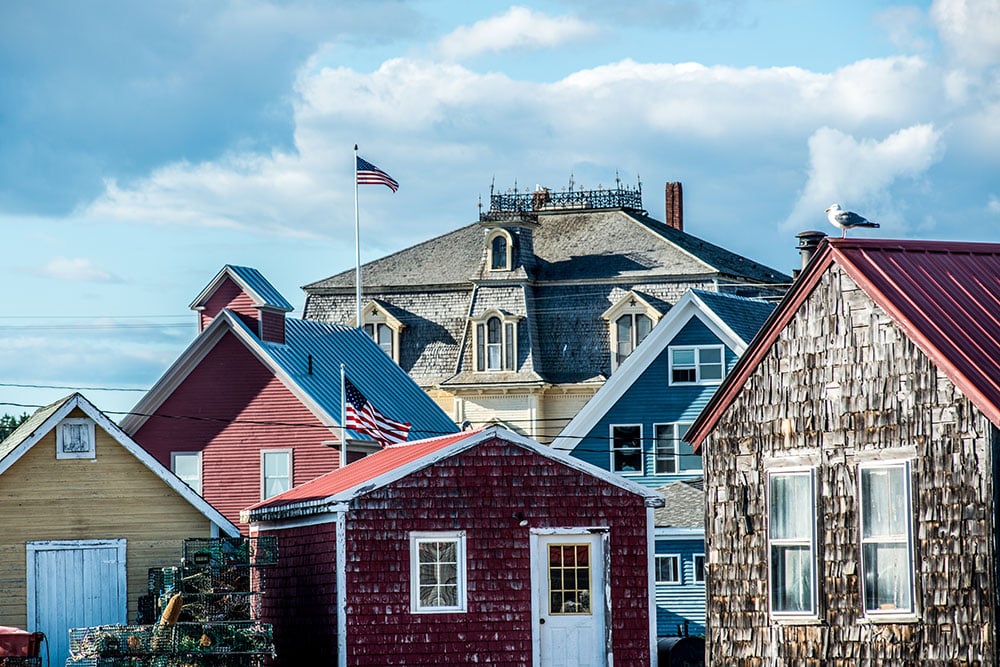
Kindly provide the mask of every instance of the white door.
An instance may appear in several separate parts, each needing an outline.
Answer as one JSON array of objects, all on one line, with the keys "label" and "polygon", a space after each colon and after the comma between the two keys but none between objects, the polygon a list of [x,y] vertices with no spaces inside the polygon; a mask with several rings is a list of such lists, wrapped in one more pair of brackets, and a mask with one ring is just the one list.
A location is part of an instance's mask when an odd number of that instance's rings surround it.
[{"label": "white door", "polygon": [[537,620],[536,633],[539,667],[599,667],[605,665],[604,568],[603,540],[600,534],[554,534],[537,536],[532,554],[538,591],[535,614]]},{"label": "white door", "polygon": [[127,623],[126,564],[126,544],[123,540],[110,540],[28,542],[27,547],[27,592],[28,630],[45,633],[49,645],[50,666],[63,666],[69,656],[69,629]]}]

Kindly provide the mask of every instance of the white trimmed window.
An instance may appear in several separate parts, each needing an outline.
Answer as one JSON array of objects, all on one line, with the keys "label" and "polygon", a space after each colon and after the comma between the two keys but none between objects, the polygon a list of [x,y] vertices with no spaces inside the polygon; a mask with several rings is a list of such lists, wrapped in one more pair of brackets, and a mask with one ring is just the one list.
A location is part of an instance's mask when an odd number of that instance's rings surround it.
[{"label": "white trimmed window", "polygon": [[690,444],[681,439],[691,425],[689,422],[679,422],[666,424],[655,424],[654,474],[670,474],[692,470],[700,470],[700,464],[696,467],[692,467],[688,457],[688,465],[684,465],[683,456],[693,457],[693,450]]},{"label": "white trimmed window", "polygon": [[175,475],[200,495],[202,494],[201,479],[201,452],[171,452],[171,468]]},{"label": "white trimmed window", "polygon": [[651,331],[661,317],[661,313],[636,293],[632,290],[601,315],[609,322],[610,331],[611,365],[614,371],[632,353]]},{"label": "white trimmed window", "polygon": [[865,614],[872,617],[882,614],[909,614],[914,612],[913,601],[913,559],[910,472],[909,462],[887,463],[859,466],[862,581]]},{"label": "white trimmed window", "polygon": [[410,534],[410,566],[411,612],[418,613],[466,612],[466,537],[464,531],[450,532],[414,532]]},{"label": "white trimmed window", "polygon": [[659,584],[681,584],[681,560],[679,555],[672,554],[668,555],[661,555],[659,554],[655,556],[655,581]]},{"label": "white trimmed window", "polygon": [[774,616],[812,616],[816,615],[815,528],[815,492],[814,471],[810,469],[772,471],[768,477],[768,526],[770,609]]},{"label": "white trimmed window", "polygon": [[642,426],[637,424],[629,425],[614,425],[610,426],[611,446],[611,459],[612,471],[618,473],[626,475],[642,475],[644,468],[643,462],[642,433]]},{"label": "white trimmed window", "polygon": [[669,384],[673,385],[684,384],[720,384],[724,376],[725,366],[724,346],[719,345],[711,346],[669,346]]},{"label": "white trimmed window", "polygon": [[488,260],[488,266],[490,271],[507,271],[511,269],[512,261],[512,240],[509,235],[505,230],[494,230],[487,236]]},{"label": "white trimmed window", "polygon": [[292,450],[287,449],[279,450],[261,450],[261,499],[265,500],[290,489],[292,485]]},{"label": "white trimmed window", "polygon": [[66,418],[59,423],[56,430],[56,459],[93,459],[96,455],[95,425],[93,421],[87,418]]},{"label": "white trimmed window", "polygon": [[473,321],[475,345],[475,367],[477,371],[512,371],[517,369],[517,318],[491,309]]},{"label": "white trimmed window", "polygon": [[373,339],[384,352],[398,364],[399,360],[400,335],[405,326],[400,320],[388,313],[386,309],[375,302],[370,302],[362,309],[362,327],[366,334]]},{"label": "white trimmed window", "polygon": [[695,554],[693,557],[693,579],[695,583],[705,583],[705,558],[704,554]]}]

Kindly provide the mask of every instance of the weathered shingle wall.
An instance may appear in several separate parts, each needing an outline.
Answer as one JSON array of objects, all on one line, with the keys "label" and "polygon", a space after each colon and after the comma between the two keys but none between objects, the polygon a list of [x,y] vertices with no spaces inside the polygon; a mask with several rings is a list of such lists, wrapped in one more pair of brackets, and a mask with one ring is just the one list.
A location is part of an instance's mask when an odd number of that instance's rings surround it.
[{"label": "weathered shingle wall", "polygon": [[[992,493],[989,424],[983,416],[841,269],[833,265],[775,343],[705,442],[709,555],[708,645],[713,666],[789,664],[818,666],[995,664]],[[891,451],[915,454],[912,467],[917,619],[910,623],[865,622],[861,597],[857,491],[859,462]],[[790,457],[817,465],[819,624],[772,624],[768,613],[766,495],[766,466]],[[788,419],[795,430],[786,438],[781,431],[781,419]]]},{"label": "weathered shingle wall", "polygon": [[[348,521],[349,665],[491,664],[531,665],[532,641],[529,532],[531,528],[610,526],[612,606],[610,617],[616,665],[649,665],[649,609],[644,499],[509,443],[494,441],[453,457],[360,498]],[[460,614],[411,614],[409,592],[409,532],[466,530],[468,573],[468,611]],[[521,528],[513,513],[522,511],[531,524]],[[499,461],[504,473],[496,473]]]}]

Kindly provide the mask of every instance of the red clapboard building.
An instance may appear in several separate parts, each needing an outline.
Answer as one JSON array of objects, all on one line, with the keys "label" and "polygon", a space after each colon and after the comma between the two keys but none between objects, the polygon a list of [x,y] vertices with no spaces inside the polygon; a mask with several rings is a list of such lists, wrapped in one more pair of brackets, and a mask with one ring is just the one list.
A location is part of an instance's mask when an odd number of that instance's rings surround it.
[{"label": "red clapboard building", "polygon": [[[123,430],[233,522],[238,522],[240,510],[339,467],[342,449],[341,398],[341,366],[357,390],[384,414],[411,423],[408,437],[414,440],[458,431],[457,425],[360,329],[287,317],[293,308],[255,268],[226,265],[190,305],[198,314],[199,334],[121,423]],[[346,428],[348,458],[359,457],[381,446],[370,435]]]},{"label": "red clapboard building", "polygon": [[651,665],[654,656],[655,632],[651,595],[652,511],[663,502],[655,492],[499,427],[392,446],[244,511],[253,535],[276,536],[281,546],[281,562],[268,572],[268,593],[261,619],[273,625],[278,665],[320,664],[362,666],[453,664],[554,665]]}]

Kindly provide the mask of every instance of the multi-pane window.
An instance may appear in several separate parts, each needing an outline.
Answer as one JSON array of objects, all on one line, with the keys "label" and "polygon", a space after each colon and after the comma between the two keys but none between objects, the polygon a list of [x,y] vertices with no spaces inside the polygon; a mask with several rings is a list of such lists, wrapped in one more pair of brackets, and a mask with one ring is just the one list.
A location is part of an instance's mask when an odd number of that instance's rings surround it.
[{"label": "multi-pane window", "polygon": [[389,357],[394,358],[394,333],[392,329],[388,324],[382,323],[369,323],[364,325],[365,331]]},{"label": "multi-pane window", "polygon": [[171,455],[171,464],[174,474],[200,495],[202,494],[201,482],[201,456],[200,452],[173,452]]},{"label": "multi-pane window", "polygon": [[680,347],[669,347],[669,368],[670,384],[714,384],[722,381],[724,374],[724,346]]},{"label": "multi-pane window", "polygon": [[637,313],[629,313],[621,316],[615,320],[615,366],[620,365],[635,349],[651,331],[653,324],[652,319],[645,314]]},{"label": "multi-pane window", "polygon": [[292,454],[290,450],[264,450],[261,454],[262,499],[266,500],[291,488]]},{"label": "multi-pane window", "polygon": [[654,474],[669,474],[676,473],[682,470],[697,470],[701,468],[700,457],[693,454],[691,445],[682,439],[691,424],[686,422],[667,424],[654,424],[655,434],[654,467]]},{"label": "multi-pane window", "polygon": [[476,371],[491,371],[514,370],[516,358],[516,327],[514,322],[502,320],[499,316],[491,316],[483,322],[477,322],[476,327]]},{"label": "multi-pane window", "polygon": [[693,558],[693,578],[696,583],[705,583],[705,558],[704,554],[695,554]]},{"label": "multi-pane window", "polygon": [[94,422],[86,418],[66,418],[60,422],[56,430],[57,435],[56,454],[56,459],[71,459],[94,458],[96,454],[95,427]]},{"label": "multi-pane window", "polygon": [[411,533],[410,539],[411,559],[411,609],[415,612],[448,612],[465,611],[466,606],[465,577],[465,532],[444,533]]},{"label": "multi-pane window", "polygon": [[672,584],[677,584],[681,583],[681,561],[679,555],[655,555],[655,579],[656,583]]},{"label": "multi-pane window", "polygon": [[812,470],[771,472],[768,479],[768,524],[770,607],[773,614],[811,615],[816,613],[815,578],[815,514],[814,475]]},{"label": "multi-pane window", "polygon": [[860,483],[861,550],[863,595],[866,614],[893,613],[909,613],[913,611],[913,575],[910,486],[909,463],[903,462],[861,467],[859,471]]},{"label": "multi-pane window", "polygon": [[591,565],[590,544],[549,544],[548,549],[549,615],[566,614],[592,614]]},{"label": "multi-pane window", "polygon": [[643,474],[642,425],[612,425],[611,430],[611,457],[612,471],[617,473],[632,474]]}]

